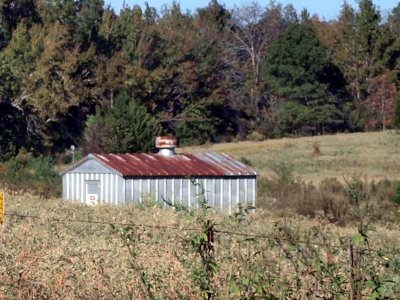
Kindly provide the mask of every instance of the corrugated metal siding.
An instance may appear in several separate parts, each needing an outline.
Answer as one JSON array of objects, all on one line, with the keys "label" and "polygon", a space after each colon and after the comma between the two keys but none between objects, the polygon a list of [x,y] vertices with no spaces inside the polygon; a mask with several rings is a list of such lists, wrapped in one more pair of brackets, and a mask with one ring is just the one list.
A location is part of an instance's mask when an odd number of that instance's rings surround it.
[{"label": "corrugated metal siding", "polygon": [[[190,208],[198,208],[197,196],[200,191],[200,187],[194,184],[183,174],[176,176],[167,175],[163,176],[132,177],[124,178],[121,173],[106,166],[94,156],[89,156],[74,168],[64,173],[62,177],[63,191],[63,197],[67,200],[76,200],[86,204],[87,185],[89,181],[99,181],[99,194],[98,203],[107,203],[111,204],[141,202],[148,198],[160,201],[165,197],[173,203],[179,203]],[[202,162],[214,160],[217,164],[216,158],[221,161],[223,172],[230,175],[220,175],[210,174],[205,177],[206,169],[198,176],[191,177],[204,187],[206,199],[210,205],[221,209],[230,213],[234,212],[239,203],[248,203],[255,206],[256,196],[256,175],[235,175],[242,166],[240,162],[230,161],[225,165],[226,159],[221,155],[200,154]]]},{"label": "corrugated metal siding", "polygon": [[114,170],[103,164],[98,161],[99,160],[93,159],[93,155],[89,155],[81,161],[78,164],[68,171],[70,173],[90,173],[97,174],[95,173],[102,174],[110,174],[115,173],[115,170]]},{"label": "corrugated metal siding", "polygon": [[184,205],[189,208],[193,209],[199,206],[197,198],[201,191],[200,184],[205,188],[205,196],[210,206],[215,206],[231,213],[235,211],[239,203],[246,204],[246,203],[254,205],[256,193],[255,188],[255,178],[202,178],[194,179],[197,184],[193,184],[191,180],[186,178],[159,178],[155,179],[149,178],[138,178],[126,179],[125,187],[126,203],[141,203],[147,199],[162,201],[163,198],[167,199],[173,203],[178,203]]},{"label": "corrugated metal siding", "polygon": [[63,175],[63,196],[65,200],[75,200],[79,201],[84,204],[86,204],[86,196],[87,192],[86,187],[86,182],[96,180],[94,181],[99,181],[100,187],[98,203],[107,203],[112,204],[125,203],[124,180],[122,177],[117,174],[107,174],[71,173],[67,173]]},{"label": "corrugated metal siding", "polygon": [[65,175],[63,176],[62,177],[62,187],[63,187],[62,191],[63,195],[63,199],[64,199],[68,200],[67,193],[68,189],[66,188],[67,186],[67,176]]}]

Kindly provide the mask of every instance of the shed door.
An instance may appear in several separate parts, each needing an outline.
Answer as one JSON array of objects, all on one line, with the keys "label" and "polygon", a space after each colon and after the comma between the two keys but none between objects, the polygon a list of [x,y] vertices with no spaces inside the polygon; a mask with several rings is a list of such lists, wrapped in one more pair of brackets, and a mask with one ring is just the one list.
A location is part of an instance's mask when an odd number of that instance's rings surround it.
[{"label": "shed door", "polygon": [[100,193],[100,181],[96,180],[88,180],[84,183],[86,183],[86,204],[90,205],[94,205],[98,204],[99,197]]}]

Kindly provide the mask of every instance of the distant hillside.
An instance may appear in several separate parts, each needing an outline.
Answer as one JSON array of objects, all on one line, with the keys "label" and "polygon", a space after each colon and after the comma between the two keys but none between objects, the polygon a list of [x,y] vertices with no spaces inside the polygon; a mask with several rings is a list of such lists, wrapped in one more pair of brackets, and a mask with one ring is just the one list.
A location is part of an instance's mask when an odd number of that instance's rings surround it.
[{"label": "distant hillside", "polygon": [[392,180],[400,180],[400,135],[390,131],[384,132],[342,134],[297,138],[287,138],[257,142],[241,142],[207,145],[196,147],[189,147],[178,149],[182,152],[224,152],[244,161],[248,160],[253,167],[262,175],[269,176],[273,174],[272,167],[278,162],[285,161],[293,165],[294,173],[306,181],[318,183],[323,179],[329,177],[336,177],[340,180],[353,175],[366,176],[368,180],[378,180],[386,178]]}]

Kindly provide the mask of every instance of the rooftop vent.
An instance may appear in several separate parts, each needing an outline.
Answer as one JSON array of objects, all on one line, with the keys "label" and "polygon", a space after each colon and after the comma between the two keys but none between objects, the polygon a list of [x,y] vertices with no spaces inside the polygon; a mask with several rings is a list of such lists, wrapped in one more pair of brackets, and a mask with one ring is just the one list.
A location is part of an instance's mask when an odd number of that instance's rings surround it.
[{"label": "rooftop vent", "polygon": [[176,155],[175,150],[177,146],[177,139],[176,137],[166,136],[158,136],[160,137],[156,137],[155,147],[159,149],[158,155],[159,154],[165,156],[172,156]]}]

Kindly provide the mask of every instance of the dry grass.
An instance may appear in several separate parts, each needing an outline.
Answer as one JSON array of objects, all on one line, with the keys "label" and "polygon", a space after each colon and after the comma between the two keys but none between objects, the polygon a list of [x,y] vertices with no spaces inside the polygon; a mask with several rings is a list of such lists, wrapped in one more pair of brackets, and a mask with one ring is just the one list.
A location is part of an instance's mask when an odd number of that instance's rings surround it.
[{"label": "dry grass", "polygon": [[[44,200],[33,196],[16,196],[6,195],[6,211],[10,214],[35,215],[39,219],[6,216],[6,223],[0,229],[0,299],[147,299],[154,295],[159,299],[204,299],[194,278],[199,265],[199,256],[186,242],[201,232],[195,218],[149,205],[145,207],[125,206],[104,206],[90,207],[64,202],[59,199]],[[256,214],[250,215],[240,223],[234,218],[212,213],[208,217],[218,224],[217,229],[271,237],[267,239],[252,239],[228,234],[216,233],[215,250],[216,272],[212,285],[218,299],[235,299],[264,298],[268,295],[289,299],[317,299],[317,295],[331,297],[335,294],[339,298],[348,298],[348,280],[347,249],[342,243],[350,240],[357,231],[355,227],[341,228],[318,219],[312,221],[302,218],[295,218],[284,220],[275,219],[265,211],[259,210]],[[388,262],[374,252],[372,257],[366,254],[363,272],[372,271],[376,275],[396,282],[385,285],[388,296],[399,291],[398,257],[392,256],[390,251],[399,251],[400,240],[397,224],[390,227],[377,226],[369,235],[369,247],[382,250]],[[130,227],[122,223],[133,223],[167,227],[168,228],[131,227],[132,233],[129,243],[134,254],[130,254],[119,233]],[[67,219],[94,221],[105,221],[116,226],[65,221]],[[332,287],[337,278],[343,281],[335,291]],[[148,285],[143,284],[141,277],[143,273]],[[326,272],[325,267],[329,267],[333,277]],[[384,267],[393,261],[393,266]],[[371,292],[367,286],[364,291]]]},{"label": "dry grass", "polygon": [[[197,282],[201,265],[198,253],[192,247],[194,239],[202,234],[201,227],[196,221],[196,217],[162,209],[154,203],[140,206],[105,206],[89,207],[56,199],[45,200],[31,195],[6,195],[6,213],[38,216],[34,218],[6,216],[6,223],[0,227],[0,299],[205,299]],[[302,217],[276,218],[269,212],[258,209],[256,213],[239,218],[211,212],[207,218],[216,223],[216,229],[222,231],[239,232],[266,237],[253,238],[217,232],[215,238],[215,275],[211,284],[217,299],[255,299],[259,298],[302,299],[349,299],[349,278],[348,245],[357,235],[357,226],[339,227],[320,217],[310,220]],[[307,181],[318,183],[324,178],[350,176],[355,174],[364,175],[371,179],[400,179],[399,153],[400,136],[387,133],[365,133],[306,138],[234,143],[180,149],[186,152],[210,151],[227,153],[239,159],[247,158],[262,175],[272,175],[271,169],[276,161],[292,161],[295,173]],[[400,246],[399,226],[396,222],[375,224],[373,230],[368,231],[368,242],[355,242],[363,250],[363,293],[369,297],[373,288],[379,288],[389,300],[400,293]],[[105,221],[104,225],[70,220]],[[129,240],[122,238],[122,232],[130,231]],[[146,224],[151,226],[128,226],[127,223]],[[379,281],[371,282],[372,277]]]},{"label": "dry grass", "polygon": [[366,177],[368,181],[374,180],[378,181],[383,179],[400,180],[400,135],[390,131],[384,132],[342,134],[297,138],[287,138],[257,142],[250,141],[181,148],[178,152],[224,152],[238,159],[244,158],[248,159],[259,174],[268,176],[272,175],[272,167],[276,161],[290,161],[293,165],[295,174],[305,181],[317,184],[325,178],[336,177],[341,180],[345,177],[356,175]]}]

